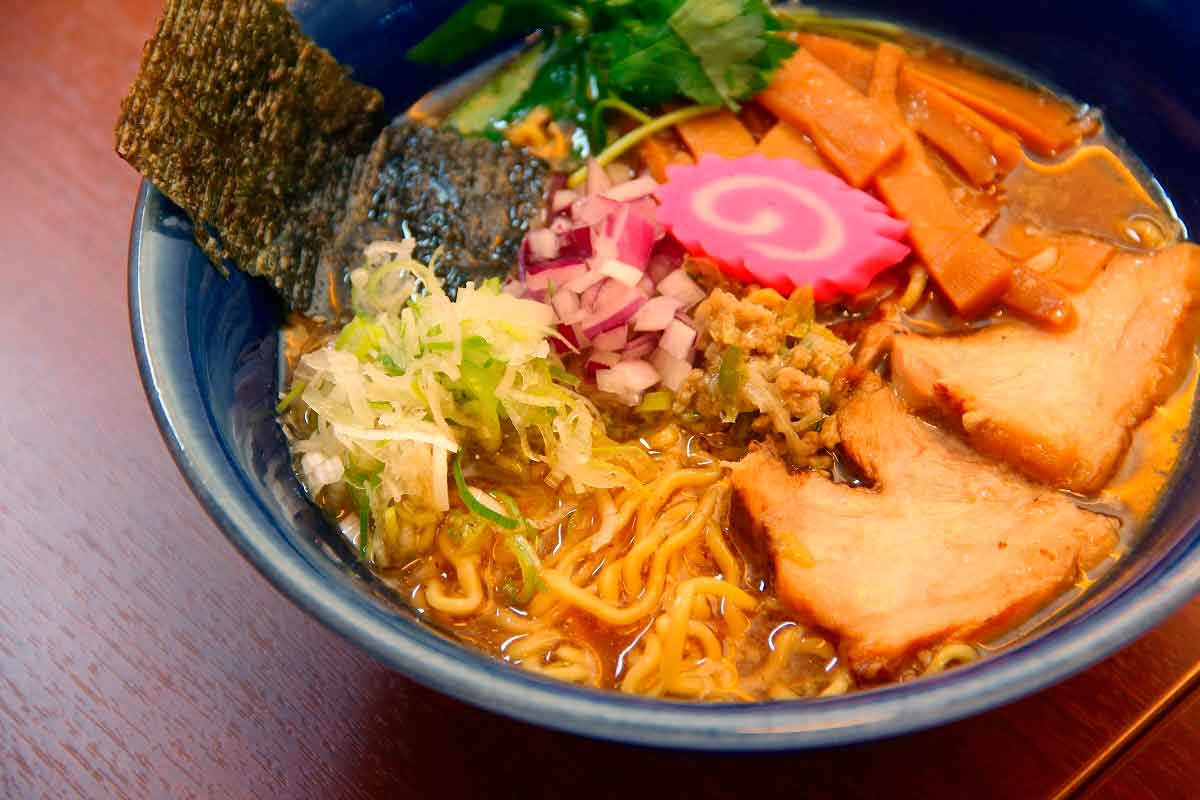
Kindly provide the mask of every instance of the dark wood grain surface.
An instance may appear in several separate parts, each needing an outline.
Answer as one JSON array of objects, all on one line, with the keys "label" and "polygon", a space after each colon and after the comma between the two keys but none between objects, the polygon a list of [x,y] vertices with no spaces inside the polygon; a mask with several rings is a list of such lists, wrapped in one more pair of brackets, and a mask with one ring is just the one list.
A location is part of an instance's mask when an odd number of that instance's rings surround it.
[{"label": "dark wood grain surface", "polygon": [[143,399],[129,342],[125,289],[126,245],[137,176],[111,153],[111,127],[157,9],[157,0],[7,2],[0,11],[0,502],[0,795],[7,797],[574,797],[637,796],[715,798],[774,796],[1042,797],[1083,789],[1089,796],[1196,797],[1200,781],[1200,698],[1186,699],[1200,658],[1200,604],[1193,604],[1118,656],[1052,690],[982,717],[903,739],[831,752],[769,757],[703,757],[626,748],[549,732],[477,711],[412,684],[325,630],[279,595],[242,560],[198,507],[167,455]]}]

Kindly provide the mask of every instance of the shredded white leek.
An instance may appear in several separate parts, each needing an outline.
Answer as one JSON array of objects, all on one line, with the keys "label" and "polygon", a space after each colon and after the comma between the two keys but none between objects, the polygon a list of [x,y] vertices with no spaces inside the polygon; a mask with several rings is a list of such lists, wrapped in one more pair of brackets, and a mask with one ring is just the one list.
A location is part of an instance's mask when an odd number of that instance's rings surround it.
[{"label": "shredded white leek", "polygon": [[448,457],[465,447],[484,453],[497,450],[511,436],[527,459],[544,461],[577,492],[626,484],[626,472],[592,456],[592,438],[603,431],[597,412],[585,398],[552,378],[562,367],[549,345],[556,321],[552,307],[503,293],[496,280],[462,286],[451,301],[432,268],[412,258],[412,241],[399,242],[375,242],[366,248],[366,265],[350,274],[356,316],[330,345],[301,357],[293,380],[305,383],[300,399],[313,413],[316,423],[311,435],[293,444],[310,466],[310,490],[343,481],[352,491],[367,493],[372,516],[405,497],[442,512],[449,508]]}]

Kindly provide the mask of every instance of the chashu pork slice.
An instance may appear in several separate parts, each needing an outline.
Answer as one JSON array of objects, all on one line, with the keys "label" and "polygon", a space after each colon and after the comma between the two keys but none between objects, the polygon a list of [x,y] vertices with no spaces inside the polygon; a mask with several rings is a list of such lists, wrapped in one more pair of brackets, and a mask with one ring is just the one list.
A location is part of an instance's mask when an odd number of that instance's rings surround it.
[{"label": "chashu pork slice", "polygon": [[978,449],[1003,460],[1037,480],[1086,495],[1097,493],[1108,482],[1128,447],[1133,429],[1177,386],[1190,363],[1200,285],[1200,246],[1183,243],[1149,256],[1124,255],[1113,260],[1087,290],[1073,298],[1079,319],[1072,329],[1057,333],[1022,322],[991,327],[970,335],[953,337],[896,336],[892,351],[892,376],[903,397],[918,410],[935,408],[960,422],[970,442]]},{"label": "chashu pork slice", "polygon": [[945,642],[987,638],[1015,625],[1052,599],[1113,550],[1117,542],[1117,520],[1082,510],[1060,493],[1038,486],[907,412],[889,386],[855,396],[838,416],[843,448],[874,484],[871,489],[835,483],[814,472],[791,474],[777,457],[764,449],[748,455],[732,472],[740,513],[767,542],[774,564],[777,593],[785,603],[839,637],[843,655],[857,674],[870,678],[894,677],[920,649]]}]

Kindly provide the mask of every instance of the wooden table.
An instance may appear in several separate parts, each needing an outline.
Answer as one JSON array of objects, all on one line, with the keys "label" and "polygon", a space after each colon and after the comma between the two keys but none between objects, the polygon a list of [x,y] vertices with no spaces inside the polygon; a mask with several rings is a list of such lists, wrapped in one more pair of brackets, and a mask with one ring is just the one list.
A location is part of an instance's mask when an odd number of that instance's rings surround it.
[{"label": "wooden table", "polygon": [[0,494],[0,795],[7,797],[396,797],[639,796],[705,798],[783,796],[1041,797],[1081,792],[1084,796],[1179,797],[1200,796],[1200,695],[1192,691],[1200,670],[1200,602],[1194,603],[1121,654],[1052,690],[987,715],[908,738],[832,752],[766,757],[697,756],[632,749],[549,732],[477,711],[415,685],[328,632],[278,594],[241,559],[200,509],[171,462],[146,407],[131,351],[126,306],[126,244],[137,176],[113,155],[111,133],[120,97],[135,72],[142,42],[151,30],[159,0],[36,1],[8,3],[0,17]]}]

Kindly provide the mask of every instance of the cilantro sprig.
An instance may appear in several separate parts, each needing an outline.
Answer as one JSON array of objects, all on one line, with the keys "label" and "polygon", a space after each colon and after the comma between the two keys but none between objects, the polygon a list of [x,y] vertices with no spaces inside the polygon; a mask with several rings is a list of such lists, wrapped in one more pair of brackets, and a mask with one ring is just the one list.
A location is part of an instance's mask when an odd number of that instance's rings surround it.
[{"label": "cilantro sprig", "polygon": [[587,133],[595,150],[603,146],[604,130],[592,112],[596,104],[617,99],[648,109],[681,98],[706,106],[722,105],[737,111],[742,101],[765,89],[778,65],[796,49],[787,39],[774,34],[784,26],[765,0],[472,0],[407,54],[413,61],[452,65],[494,44],[540,29],[548,41],[546,60],[521,97],[506,107],[493,110],[496,123],[518,119],[537,105],[547,106],[555,118],[575,120]]}]

